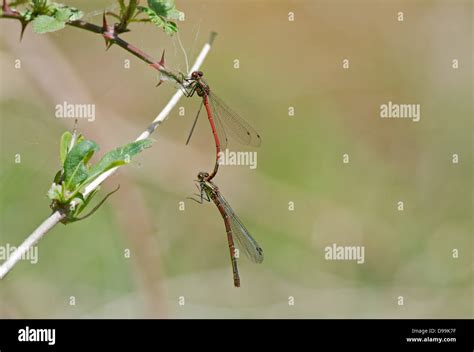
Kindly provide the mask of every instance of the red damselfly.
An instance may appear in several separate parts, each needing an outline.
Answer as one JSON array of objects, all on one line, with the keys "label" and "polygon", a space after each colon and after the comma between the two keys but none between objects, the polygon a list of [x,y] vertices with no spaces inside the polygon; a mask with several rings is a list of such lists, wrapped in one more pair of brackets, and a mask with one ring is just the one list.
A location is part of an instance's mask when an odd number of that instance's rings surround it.
[{"label": "red damselfly", "polygon": [[237,239],[238,249],[244,252],[250,260],[256,263],[262,263],[264,258],[263,254],[263,250],[249,233],[247,229],[235,214],[229,204],[221,194],[217,186],[211,181],[209,181],[209,173],[205,172],[199,172],[198,177],[199,199],[189,198],[201,204],[205,200],[210,202],[212,200],[217,207],[224,221],[229,248],[233,274],[234,286],[240,288],[240,279],[237,264],[238,253],[234,242],[234,237]]},{"label": "red damselfly", "polygon": [[216,147],[216,161],[213,172],[208,176],[207,181],[212,180],[218,171],[218,165],[220,150],[226,148],[228,142],[226,130],[240,143],[246,145],[259,146],[261,143],[261,137],[249,123],[232,110],[219,98],[211,90],[209,86],[203,78],[203,73],[200,71],[194,71],[190,77],[184,79],[184,92],[187,97],[191,97],[196,93],[202,100],[198,113],[193,124],[188,138],[186,144],[188,144],[197,122],[198,117],[203,105],[205,106],[207,114],[211,127]]}]

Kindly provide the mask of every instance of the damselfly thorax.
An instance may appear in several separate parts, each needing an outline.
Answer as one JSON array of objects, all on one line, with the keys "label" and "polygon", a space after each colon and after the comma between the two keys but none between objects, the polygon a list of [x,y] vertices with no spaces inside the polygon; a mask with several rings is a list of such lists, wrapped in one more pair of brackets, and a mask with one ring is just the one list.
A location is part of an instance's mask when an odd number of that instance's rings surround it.
[{"label": "damselfly thorax", "polygon": [[198,96],[202,98],[209,95],[210,91],[210,89],[206,81],[202,78],[203,74],[201,71],[194,71],[189,78],[185,80],[189,83],[188,84],[185,88],[187,93],[186,96],[190,97],[194,95],[196,92]]},{"label": "damselfly thorax", "polygon": [[208,85],[201,79],[202,80],[196,81],[196,93],[197,93],[199,97],[203,97],[209,95],[210,89]]}]

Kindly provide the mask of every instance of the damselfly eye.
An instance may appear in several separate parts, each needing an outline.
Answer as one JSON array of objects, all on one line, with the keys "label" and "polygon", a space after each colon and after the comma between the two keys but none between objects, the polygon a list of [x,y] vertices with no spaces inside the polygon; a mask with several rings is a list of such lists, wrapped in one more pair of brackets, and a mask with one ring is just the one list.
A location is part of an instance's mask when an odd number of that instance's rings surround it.
[{"label": "damselfly eye", "polygon": [[199,172],[198,176],[198,180],[203,180],[210,175],[206,172]]},{"label": "damselfly eye", "polygon": [[204,76],[203,75],[203,72],[201,71],[197,71],[197,75],[200,77]]}]

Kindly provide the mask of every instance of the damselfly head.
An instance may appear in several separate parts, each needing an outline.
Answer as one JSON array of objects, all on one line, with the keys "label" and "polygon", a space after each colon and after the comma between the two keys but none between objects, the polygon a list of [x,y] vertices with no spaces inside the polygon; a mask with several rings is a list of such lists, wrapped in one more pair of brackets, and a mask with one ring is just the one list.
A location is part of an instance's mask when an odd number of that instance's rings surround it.
[{"label": "damselfly head", "polygon": [[209,178],[209,173],[205,172],[199,172],[197,178],[198,176],[198,181],[204,181],[208,176]]},{"label": "damselfly head", "polygon": [[194,71],[193,73],[192,71],[191,78],[194,79],[198,79],[202,77],[203,76],[203,72],[201,71]]}]

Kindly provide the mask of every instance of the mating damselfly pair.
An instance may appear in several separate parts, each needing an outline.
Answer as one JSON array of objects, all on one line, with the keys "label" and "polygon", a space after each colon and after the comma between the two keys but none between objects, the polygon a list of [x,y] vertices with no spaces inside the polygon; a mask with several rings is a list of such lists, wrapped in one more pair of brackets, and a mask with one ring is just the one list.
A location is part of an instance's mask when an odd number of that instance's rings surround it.
[{"label": "mating damselfly pair", "polygon": [[[264,258],[262,249],[236,215],[218,188],[212,180],[218,172],[220,149],[226,147],[228,142],[226,130],[238,141],[243,144],[257,146],[261,145],[261,137],[249,123],[232,110],[212,92],[208,84],[204,80],[202,71],[194,71],[189,78],[184,79],[184,92],[186,96],[190,97],[196,94],[203,99],[186,142],[188,144],[203,105],[205,107],[213,135],[216,148],[216,159],[213,173],[200,172],[197,179],[199,192],[199,199],[191,198],[201,204],[205,200],[210,202],[212,200],[218,209],[223,219],[226,230],[233,274],[234,287],[240,287],[240,278],[237,265],[237,260],[242,250],[250,260],[256,263],[262,263]],[[233,238],[237,238],[237,249]]]},{"label": "mating damselfly pair", "polygon": [[[261,142],[261,137],[251,125],[226,105],[213,91],[204,79],[202,71],[193,71],[189,77],[179,74],[172,77],[180,77],[178,83],[185,96],[191,97],[197,94],[202,100],[197,114],[186,142],[188,144],[197,122],[200,112],[204,106],[209,120],[216,148],[216,156],[214,168],[212,173],[200,172],[198,176],[199,199],[191,198],[201,204],[205,200],[214,202],[224,220],[231,259],[234,282],[234,287],[240,287],[240,279],[237,266],[237,258],[239,257],[234,239],[236,237],[239,248],[254,262],[260,264],[263,260],[263,250],[253,238],[222,195],[218,187],[212,181],[217,174],[219,167],[219,158],[221,149],[226,148],[228,141],[227,132],[239,142],[245,145],[259,146]],[[169,77],[161,76],[158,85]],[[159,64],[164,64],[164,54]]]}]

